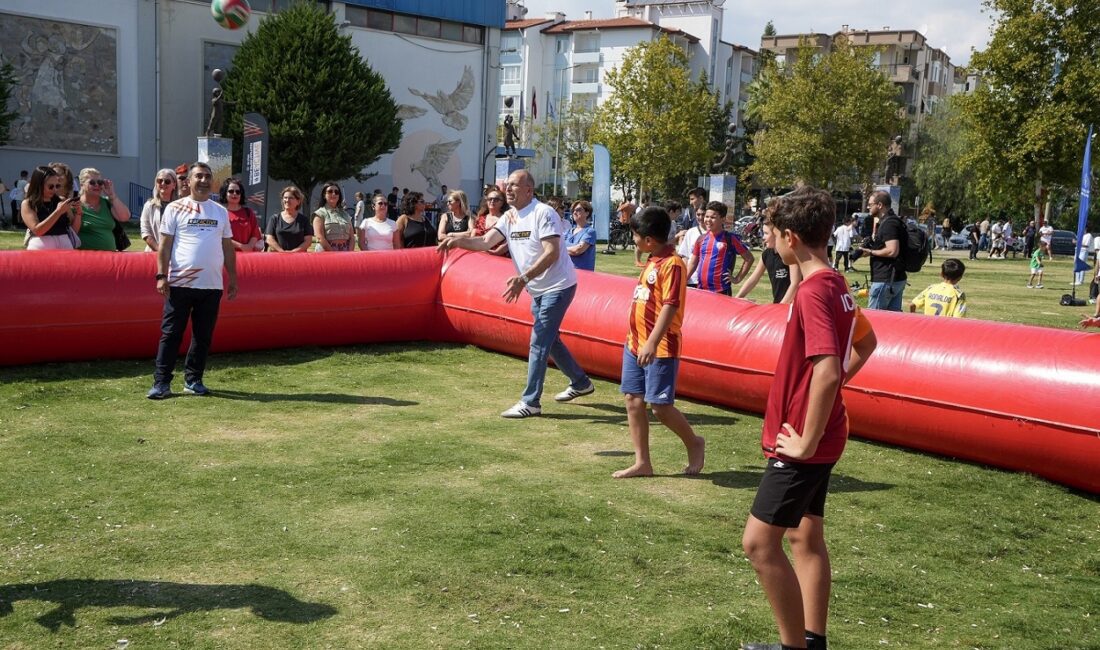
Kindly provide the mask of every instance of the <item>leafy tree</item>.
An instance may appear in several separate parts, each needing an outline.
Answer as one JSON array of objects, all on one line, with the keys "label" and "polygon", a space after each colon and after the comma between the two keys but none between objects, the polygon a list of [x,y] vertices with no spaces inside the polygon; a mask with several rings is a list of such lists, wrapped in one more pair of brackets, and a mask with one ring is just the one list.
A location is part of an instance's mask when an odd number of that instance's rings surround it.
[{"label": "leafy tree", "polygon": [[747,170],[763,184],[774,186],[790,186],[803,182],[825,187],[832,185],[839,189],[856,184],[864,185],[881,165],[890,138],[900,132],[903,122],[899,115],[898,88],[872,65],[873,48],[851,47],[842,35],[834,41],[831,52],[822,55],[804,41],[794,61],[787,61],[782,70],[773,65],[765,74],[768,80],[766,93],[754,96],[760,125],[749,151],[756,158]]},{"label": "leafy tree", "polygon": [[[974,136],[963,165],[975,173],[978,186],[987,194],[1009,200],[1035,199],[1036,190],[1076,184],[1080,171],[1080,159],[1088,123],[1100,123],[1100,11],[1100,0],[987,0],[983,3],[995,17],[993,37],[985,51],[973,54],[970,67],[980,73],[983,84],[963,102],[967,124]],[[1042,206],[1035,205],[1036,215]]]},{"label": "leafy tree", "polygon": [[637,181],[640,196],[656,187],[662,187],[668,179],[680,176],[687,170],[699,168],[711,161],[713,154],[710,148],[711,126],[699,109],[714,99],[706,85],[692,80],[686,53],[663,35],[659,40],[641,43],[627,50],[621,66],[607,73],[606,82],[611,91],[607,99],[597,110],[589,141],[606,145],[612,158],[615,178],[621,182]]},{"label": "leafy tree", "polygon": [[593,158],[589,141],[595,113],[592,109],[563,102],[557,109],[556,119],[547,121],[542,124],[536,124],[533,130],[533,147],[540,158],[558,157],[558,183],[563,185],[569,173],[575,174],[582,188],[590,192],[593,168]]},{"label": "leafy tree", "polygon": [[299,2],[286,11],[264,18],[256,32],[245,38],[222,85],[228,100],[226,115],[227,136],[239,140],[244,112],[257,112],[265,116],[270,126],[270,176],[294,181],[309,198],[315,185],[326,180],[353,177],[361,181],[370,177],[361,172],[381,156],[394,150],[401,142],[402,124],[397,115],[397,107],[382,76],[375,72],[351,44],[349,36],[340,34],[332,16],[325,13],[316,3]]},{"label": "leafy tree", "polygon": [[7,110],[17,81],[12,64],[5,60],[0,64],[0,147],[9,142],[11,125],[17,117],[17,112]]},{"label": "leafy tree", "polygon": [[923,202],[930,204],[942,215],[952,216],[960,212],[965,216],[977,209],[978,199],[972,176],[965,167],[965,161],[969,147],[967,127],[960,106],[959,96],[953,96],[937,104],[930,115],[922,123],[918,132],[914,155],[913,176]]}]

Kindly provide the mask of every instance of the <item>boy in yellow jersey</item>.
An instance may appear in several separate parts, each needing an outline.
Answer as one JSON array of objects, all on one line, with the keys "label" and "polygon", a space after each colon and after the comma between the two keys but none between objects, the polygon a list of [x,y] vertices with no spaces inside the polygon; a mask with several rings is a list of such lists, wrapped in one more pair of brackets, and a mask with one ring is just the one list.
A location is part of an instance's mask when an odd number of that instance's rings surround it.
[{"label": "boy in yellow jersey", "polygon": [[911,313],[919,311],[926,315],[953,317],[965,317],[967,308],[965,295],[957,286],[965,271],[965,265],[958,259],[946,259],[941,266],[941,275],[943,282],[931,285],[914,298],[909,307]]},{"label": "boy in yellow jersey", "polygon": [[671,224],[670,216],[663,208],[652,206],[634,214],[629,220],[637,250],[650,254],[635,288],[630,314],[628,335],[623,354],[621,392],[624,393],[629,426],[635,454],[635,463],[630,467],[613,473],[614,478],[653,476],[649,447],[649,423],[646,408],[647,402],[657,418],[683,441],[688,453],[688,464],[683,471],[692,476],[700,472],[704,463],[705,440],[695,434],[691,426],[674,405],[675,385],[681,346],[680,328],[683,319],[687,274],[684,263],[668,240]]}]

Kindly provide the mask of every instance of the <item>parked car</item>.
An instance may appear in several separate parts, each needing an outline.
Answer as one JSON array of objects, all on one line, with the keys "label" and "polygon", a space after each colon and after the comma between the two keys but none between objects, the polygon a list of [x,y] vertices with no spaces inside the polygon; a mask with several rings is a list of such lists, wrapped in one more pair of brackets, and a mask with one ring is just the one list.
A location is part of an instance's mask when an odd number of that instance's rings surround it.
[{"label": "parked car", "polygon": [[1051,244],[1051,250],[1054,255],[1064,255],[1073,256],[1076,251],[1076,233],[1066,230],[1055,230],[1052,235]]},{"label": "parked car", "polygon": [[951,235],[948,241],[948,248],[951,250],[967,250],[970,246],[969,236],[972,226],[967,225],[962,230]]}]

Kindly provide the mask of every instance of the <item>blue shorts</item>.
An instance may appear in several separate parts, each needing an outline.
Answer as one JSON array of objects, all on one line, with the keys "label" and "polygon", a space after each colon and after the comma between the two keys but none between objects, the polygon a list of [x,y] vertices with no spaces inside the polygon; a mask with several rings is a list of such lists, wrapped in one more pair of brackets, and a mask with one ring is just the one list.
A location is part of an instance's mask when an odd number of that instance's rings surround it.
[{"label": "blue shorts", "polygon": [[654,358],[652,362],[644,368],[639,367],[636,356],[630,351],[628,346],[624,346],[620,391],[624,394],[643,395],[647,404],[673,404],[675,397],[675,387],[679,358]]}]

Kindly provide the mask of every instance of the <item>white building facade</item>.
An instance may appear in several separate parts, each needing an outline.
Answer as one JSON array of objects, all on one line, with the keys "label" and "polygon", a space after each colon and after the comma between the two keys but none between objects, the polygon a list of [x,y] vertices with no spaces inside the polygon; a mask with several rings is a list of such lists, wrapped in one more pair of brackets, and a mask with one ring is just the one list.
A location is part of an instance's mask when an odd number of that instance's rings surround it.
[{"label": "white building facade", "polygon": [[[239,43],[268,15],[291,6],[291,0],[252,0],[253,15],[246,27],[232,32],[214,23],[207,0],[100,0],[84,3],[67,0],[5,0],[0,11],[0,51],[16,68],[15,110],[19,115],[8,145],[0,148],[0,178],[15,179],[20,171],[53,161],[65,162],[75,169],[95,167],[114,180],[123,197],[128,184],[148,188],[157,169],[196,159],[196,141],[208,121],[213,68],[229,68]],[[383,76],[397,104],[408,106],[401,145],[363,172],[377,174],[364,182],[342,181],[345,195],[395,186],[427,192],[433,183],[416,168],[431,145],[457,142],[434,181],[478,195],[483,178],[493,178],[491,156],[496,144],[496,112],[500,82],[496,62],[506,0],[474,3],[422,0],[348,0],[321,3],[374,69]],[[472,86],[471,98],[461,110],[466,120],[447,120],[418,94],[454,93],[461,82]],[[268,206],[281,189],[280,181],[271,178]]]}]

